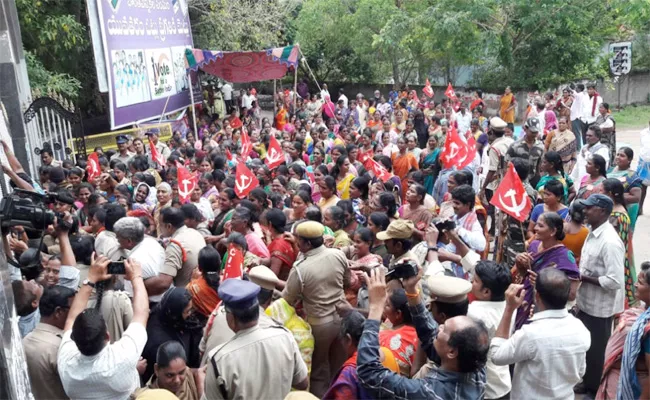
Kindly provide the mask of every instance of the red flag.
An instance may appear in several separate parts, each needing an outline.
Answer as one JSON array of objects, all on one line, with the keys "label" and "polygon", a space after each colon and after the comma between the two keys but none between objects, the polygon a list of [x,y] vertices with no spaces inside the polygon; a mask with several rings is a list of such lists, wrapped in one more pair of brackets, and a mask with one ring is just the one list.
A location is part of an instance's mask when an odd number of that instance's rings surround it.
[{"label": "red flag", "polygon": [[93,152],[87,159],[87,165],[86,169],[87,173],[87,178],[88,182],[93,183],[94,179],[100,176],[101,170],[99,161],[97,153]]},{"label": "red flag", "polygon": [[177,164],[177,175],[178,187],[179,199],[181,203],[185,203],[190,200],[190,196],[192,192],[196,187],[198,183],[197,175],[193,174],[186,169],[183,165]]},{"label": "red flag", "polygon": [[271,170],[277,167],[282,164],[285,160],[284,154],[282,150],[281,146],[277,140],[274,135],[270,135],[269,147],[265,159],[265,163]]},{"label": "red flag", "polygon": [[445,94],[448,98],[453,99],[457,98],[456,97],[456,94],[450,82],[448,85],[448,87],[445,92]]},{"label": "red flag", "polygon": [[245,128],[242,129],[241,142],[242,143],[241,150],[241,155],[244,160],[245,161],[248,157],[249,154],[252,149],[252,144]]},{"label": "red flag", "polygon": [[495,192],[490,202],[494,206],[514,218],[522,222],[527,219],[532,208],[532,204],[530,199],[526,192],[522,182],[515,170],[513,165],[510,161],[505,175]]},{"label": "red flag", "polygon": [[228,279],[242,279],[243,275],[242,267],[244,260],[244,256],[242,250],[232,242],[228,247],[228,255],[223,277],[222,282]]},{"label": "red flag", "polygon": [[363,151],[359,150],[357,158],[360,163],[365,165],[367,159],[372,158],[374,157],[374,153],[372,149],[371,149],[366,152],[361,152]]},{"label": "red flag", "polygon": [[247,196],[250,191],[259,186],[259,182],[257,178],[243,162],[237,163],[236,174],[235,191],[236,195],[240,198]]},{"label": "red flag", "polygon": [[315,183],[315,177],[312,166],[307,166],[306,170],[306,174],[312,186],[312,188]]},{"label": "red flag", "polygon": [[423,88],[423,92],[427,97],[432,98],[434,97],[434,92],[428,79],[427,77],[425,84],[425,87]]},{"label": "red flag", "polygon": [[466,147],[466,151],[467,155],[464,161],[458,165],[458,169],[462,169],[472,163],[477,154],[476,142],[472,134],[467,138]]},{"label": "red flag", "polygon": [[453,167],[454,165],[458,166],[464,163],[468,155],[467,145],[458,134],[455,128],[451,128],[448,132],[445,141],[444,149],[440,155],[444,168],[448,169]]},{"label": "red flag", "polygon": [[232,161],[233,160],[233,156],[229,149],[227,147],[226,149],[226,156],[228,161]]},{"label": "red flag", "polygon": [[384,182],[388,181],[392,176],[392,174],[379,163],[372,158],[368,158],[364,164],[364,166],[368,171],[372,171],[375,176]]},{"label": "red flag", "polygon": [[156,148],[150,137],[149,138],[149,142],[152,160],[157,163],[162,167],[165,165],[165,161],[164,157]]}]

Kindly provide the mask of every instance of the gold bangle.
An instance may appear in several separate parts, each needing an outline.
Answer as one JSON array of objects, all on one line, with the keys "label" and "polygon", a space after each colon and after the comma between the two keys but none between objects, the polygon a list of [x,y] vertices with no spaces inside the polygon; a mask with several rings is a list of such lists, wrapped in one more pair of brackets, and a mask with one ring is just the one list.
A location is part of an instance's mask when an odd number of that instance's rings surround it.
[{"label": "gold bangle", "polygon": [[414,299],[414,298],[418,298],[420,294],[420,290],[418,288],[415,294],[410,293],[406,292],[406,297]]}]

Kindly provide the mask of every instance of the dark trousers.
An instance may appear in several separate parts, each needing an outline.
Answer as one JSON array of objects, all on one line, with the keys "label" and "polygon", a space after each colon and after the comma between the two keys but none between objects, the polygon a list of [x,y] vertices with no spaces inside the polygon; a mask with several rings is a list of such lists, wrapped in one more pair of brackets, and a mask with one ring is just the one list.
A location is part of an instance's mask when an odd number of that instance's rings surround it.
[{"label": "dark trousers", "polygon": [[584,387],[590,392],[595,394],[599,387],[602,374],[605,357],[605,351],[611,332],[613,317],[601,318],[592,316],[580,310],[577,315],[577,318],[582,321],[584,325],[589,331],[591,335],[591,345],[586,354],[586,371],[583,380]]},{"label": "dark trousers", "polygon": [[586,130],[582,128],[585,124],[579,119],[576,119],[572,121],[571,120],[572,130],[576,138],[577,150],[580,150],[584,142],[583,139],[583,129],[586,134]]},{"label": "dark trousers", "polygon": [[489,205],[488,206],[488,215],[491,219],[491,224],[488,233],[494,237],[496,224],[495,217],[495,209],[493,205],[489,203],[492,197],[493,197],[494,191],[489,189],[485,189],[485,195]]}]

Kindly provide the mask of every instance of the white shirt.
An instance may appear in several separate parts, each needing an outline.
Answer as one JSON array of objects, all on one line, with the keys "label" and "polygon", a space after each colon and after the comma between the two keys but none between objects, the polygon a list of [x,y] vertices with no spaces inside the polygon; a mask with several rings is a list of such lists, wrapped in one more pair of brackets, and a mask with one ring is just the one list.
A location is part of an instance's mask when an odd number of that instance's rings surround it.
[{"label": "white shirt", "polygon": [[574,399],[573,387],[580,381],[586,370],[585,355],[591,344],[591,335],[580,320],[569,314],[565,308],[560,310],[549,310],[538,312],[530,319],[530,323],[523,326],[508,339],[494,337],[491,342],[488,357],[496,365],[506,366],[515,362],[515,366],[512,382],[511,399]]},{"label": "white shirt", "polygon": [[[492,340],[501,321],[506,305],[505,301],[480,301],[476,300],[469,304],[467,316],[484,322],[488,331],[489,339]],[[511,388],[511,379],[508,365],[502,365],[498,366],[493,363],[490,357],[486,363],[487,375],[487,379],[485,391],[485,398],[492,399],[500,398],[510,392]],[[513,312],[510,331],[514,325],[516,315]]]},{"label": "white shirt", "polygon": [[464,115],[463,114],[459,112],[457,115],[456,119],[458,126],[458,131],[462,138],[464,138],[465,133],[470,129],[472,117],[471,113],[470,113],[466,111]]},{"label": "white shirt", "polygon": [[119,243],[114,232],[103,230],[96,236],[94,244],[95,248],[95,252],[99,255],[103,255],[111,259],[117,260],[118,259],[113,257],[120,247]]},{"label": "white shirt", "polygon": [[[583,146],[577,156],[577,160],[573,170],[570,175],[574,183],[576,190],[579,189],[580,183],[583,177],[587,174],[586,169],[587,160],[594,154],[598,154],[604,158],[606,163],[606,169],[608,168],[609,160],[609,150],[608,146],[598,143],[591,147]],[[597,150],[593,151],[594,146]]]},{"label": "white shirt", "polygon": [[[156,239],[146,235],[142,241],[127,253],[127,257],[141,263],[142,274],[143,280],[158,276],[160,268],[164,263],[165,259],[165,251]],[[133,297],[133,290],[131,282],[125,280],[124,285],[124,290],[128,293],[129,297]],[[164,293],[149,297],[150,302],[159,302]]]},{"label": "white shirt", "polygon": [[221,92],[223,93],[224,99],[225,100],[227,101],[232,100],[232,96],[233,90],[232,86],[228,83],[225,83],[221,88]]},{"label": "white shirt", "polygon": [[76,344],[71,338],[72,330],[65,331],[59,349],[57,360],[58,371],[64,390],[69,397],[75,399],[127,399],[140,385],[140,378],[136,368],[137,363],[147,341],[147,333],[145,327],[139,323],[132,322],[125,331],[121,339],[104,347],[97,355],[91,356],[82,355],[79,351]]},{"label": "white shirt", "polygon": [[326,97],[330,97],[330,101],[331,99],[328,89],[322,89],[320,93],[321,97],[321,101],[325,101]]},{"label": "white shirt", "polygon": [[252,104],[255,99],[255,96],[246,94],[245,93],[242,97],[242,106],[248,110],[252,109]]},{"label": "white shirt", "polygon": [[[599,107],[603,100],[601,96],[598,96],[596,100],[596,105],[594,109],[593,104],[593,98],[586,94],[583,104],[583,112],[582,116],[583,121],[589,124],[595,122],[599,114]],[[591,112],[593,108],[593,113]]]},{"label": "white shirt", "polygon": [[574,98],[573,102],[571,106],[571,112],[570,117],[571,121],[579,119],[583,116],[583,104],[585,100],[585,96],[589,97],[584,91],[579,93],[574,91]]},{"label": "white shirt", "polygon": [[458,218],[457,215],[454,215],[454,220],[456,223],[457,228],[457,232],[460,238],[473,250],[480,252],[484,251],[486,244],[486,240],[481,226],[477,218],[471,226],[471,230],[468,230],[463,227],[464,222],[468,217],[471,213],[466,213],[462,218]]},{"label": "white shirt", "polygon": [[344,108],[348,108],[348,97],[343,94],[341,94],[338,99],[338,101],[343,101],[343,106]]},{"label": "white shirt", "polygon": [[580,310],[594,317],[607,318],[624,311],[624,277],[625,247],[616,230],[608,221],[594,230],[590,231],[582,249],[580,261],[580,276],[598,276],[600,287],[583,281],[578,290],[577,297],[577,304]]}]

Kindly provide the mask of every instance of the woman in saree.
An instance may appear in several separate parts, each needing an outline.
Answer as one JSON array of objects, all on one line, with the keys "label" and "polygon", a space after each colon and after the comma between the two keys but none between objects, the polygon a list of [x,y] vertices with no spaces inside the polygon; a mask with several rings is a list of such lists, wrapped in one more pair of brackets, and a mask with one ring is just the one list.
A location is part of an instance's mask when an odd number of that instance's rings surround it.
[{"label": "woman in saree", "polygon": [[563,184],[564,194],[562,198],[562,203],[566,205],[570,203],[575,198],[576,194],[571,177],[567,174],[564,171],[562,159],[558,152],[549,151],[543,155],[540,167],[541,172],[545,173],[538,182],[536,188],[540,195],[543,195],[544,188],[547,183],[553,180],[556,180]]},{"label": "woman in saree", "polygon": [[626,308],[634,305],[635,301],[633,291],[636,275],[633,246],[633,231],[631,227],[629,214],[627,210],[623,184],[618,180],[614,178],[609,178],[604,181],[602,192],[611,198],[614,204],[614,207],[610,216],[609,221],[616,230],[624,245],[625,251],[624,271],[625,283],[625,300]]},{"label": "woman in saree", "polygon": [[[650,364],[649,358],[650,348],[649,336],[650,328],[650,310],[641,308],[629,308],[620,315],[618,324],[609,338],[605,352],[605,359],[600,386],[596,394],[595,400],[616,400],[619,389],[623,399],[646,399],[650,397],[647,381]],[[650,262],[644,262],[641,266],[635,286],[635,298],[640,301],[636,304],[650,304]]]},{"label": "woman in saree", "polygon": [[275,126],[277,130],[282,131],[283,131],[286,124],[288,123],[289,119],[289,115],[283,103],[279,102],[278,105],[279,110],[275,117]]},{"label": "woman in saree", "polygon": [[420,240],[424,238],[424,233],[434,217],[431,212],[424,204],[424,200],[426,193],[424,186],[417,184],[412,184],[407,191],[406,196],[406,202],[397,210],[401,219],[411,220],[415,224],[414,236]]},{"label": "woman in saree", "polygon": [[557,129],[558,127],[558,123],[557,118],[554,111],[552,110],[547,109],[544,113],[544,117],[545,121],[544,129],[548,132],[550,132]]},{"label": "woman in saree", "polygon": [[545,141],[546,151],[551,151],[558,152],[562,160],[565,174],[569,175],[572,171],[576,161],[577,143],[575,135],[570,129],[569,120],[565,117],[561,117],[558,123],[558,129],[549,132]]},{"label": "woman in saree", "polygon": [[625,190],[625,196],[626,206],[630,219],[632,231],[634,230],[639,210],[639,204],[641,196],[642,179],[638,175],[635,170],[630,168],[634,155],[633,149],[626,147],[621,147],[616,154],[615,161],[616,166],[610,169],[607,174],[608,178],[613,178],[617,179],[622,183]]},{"label": "woman in saree", "polygon": [[418,338],[408,306],[408,300],[404,289],[399,288],[389,294],[384,310],[384,317],[391,323],[392,329],[384,329],[379,332],[379,345],[390,349],[395,357],[399,366],[401,375],[409,377],[411,372],[411,367],[414,363],[416,350],[418,346]]},{"label": "woman in saree", "polygon": [[287,240],[285,233],[286,221],[286,217],[282,211],[278,209],[270,209],[264,214],[263,219],[270,232],[272,239],[268,247],[270,254],[270,260],[269,267],[279,279],[277,289],[283,289],[297,255],[292,243]]},{"label": "woman in saree", "polygon": [[568,301],[574,301],[580,281],[580,272],[572,252],[561,243],[564,238],[564,222],[562,217],[554,212],[548,212],[541,215],[537,220],[534,231],[534,240],[529,244],[528,252],[517,254],[515,266],[512,270],[513,276],[513,283],[524,284],[525,302],[523,306],[519,308],[516,316],[515,329],[520,329],[529,317],[534,296],[534,286],[530,283],[531,272],[535,276],[544,269],[551,267],[562,270],[571,281],[571,289]]},{"label": "woman in saree", "polygon": [[[368,228],[360,228],[353,234],[353,243],[354,245],[352,258],[349,261],[349,277],[344,285],[344,289],[346,300],[354,307],[359,307],[358,300],[359,291],[363,285],[363,272],[368,271],[376,266],[382,265],[383,261],[381,256],[372,252],[375,233]],[[362,309],[368,305],[364,303]]]},{"label": "woman in saree", "polygon": [[198,269],[200,276],[190,281],[186,288],[192,297],[192,303],[198,315],[203,321],[207,321],[207,319],[220,302],[220,299],[217,293],[220,282],[221,256],[215,248],[211,246],[207,246],[200,250],[198,257]]},{"label": "woman in saree", "polygon": [[439,169],[438,160],[441,150],[438,146],[436,136],[433,135],[428,137],[427,148],[422,151],[420,157],[420,168],[425,176],[424,186],[427,194],[432,195],[435,181]]},{"label": "woman in saree", "polygon": [[205,237],[206,243],[217,243],[226,236],[225,231],[226,225],[231,219],[235,209],[235,204],[234,202],[237,197],[233,189],[229,188],[224,188],[219,194],[219,208],[213,221],[210,229],[212,236]]},{"label": "woman in saree", "polygon": [[516,100],[509,86],[505,88],[505,92],[500,101],[500,115],[501,119],[505,122],[514,124],[515,116]]},{"label": "woman in saree", "polygon": [[392,165],[393,173],[401,179],[401,198],[403,203],[406,197],[406,193],[408,189],[408,181],[406,178],[408,173],[413,169],[418,170],[418,162],[414,155],[407,152],[407,145],[404,137],[399,137],[397,144],[399,152],[392,155]]},{"label": "woman in saree", "polygon": [[172,201],[172,188],[168,183],[164,182],[158,185],[156,189],[156,195],[158,203],[155,207],[153,212],[154,220],[156,227],[156,231],[159,236],[160,234],[159,226],[160,216],[160,212],[165,208],[171,207]]},{"label": "woman in saree", "polygon": [[353,180],[350,187],[350,197],[354,214],[354,218],[358,224],[365,226],[367,222],[367,218],[370,212],[368,203],[369,187],[370,182],[368,178],[364,176],[360,176]]},{"label": "woman in saree", "polygon": [[606,162],[605,158],[598,154],[594,154],[587,160],[586,167],[586,171],[587,173],[581,180],[577,194],[576,199],[586,200],[592,193],[600,193],[604,180],[607,179],[606,168]]},{"label": "woman in saree", "polygon": [[336,186],[338,194],[340,199],[345,200],[350,199],[350,186],[352,181],[354,180],[355,176],[350,170],[350,161],[347,155],[340,155],[337,159],[333,166],[331,170],[331,174],[336,180]]}]

